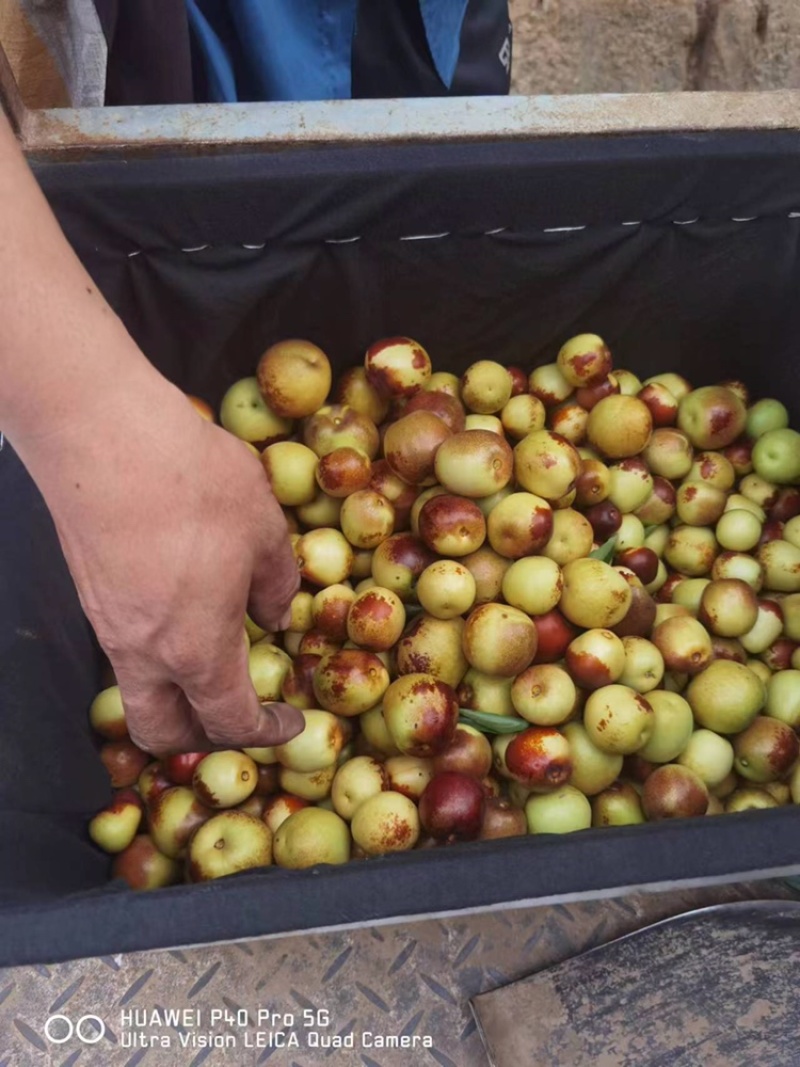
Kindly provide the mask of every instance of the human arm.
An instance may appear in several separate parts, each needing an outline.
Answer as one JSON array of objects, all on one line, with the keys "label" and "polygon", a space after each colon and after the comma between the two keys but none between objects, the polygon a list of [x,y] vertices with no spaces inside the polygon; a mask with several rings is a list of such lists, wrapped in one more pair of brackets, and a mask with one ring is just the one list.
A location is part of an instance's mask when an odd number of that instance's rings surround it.
[{"label": "human arm", "polygon": [[302,716],[288,705],[261,706],[249,680],[243,622],[245,607],[266,629],[279,629],[299,582],[283,515],[257,459],[235,438],[199,417],[182,393],[147,361],[71,250],[26,164],[7,123],[0,114],[0,426],[40,489],[52,516],[83,606],[115,670],[133,741],[156,754],[228,745],[237,747],[271,745],[295,735],[303,726]]}]

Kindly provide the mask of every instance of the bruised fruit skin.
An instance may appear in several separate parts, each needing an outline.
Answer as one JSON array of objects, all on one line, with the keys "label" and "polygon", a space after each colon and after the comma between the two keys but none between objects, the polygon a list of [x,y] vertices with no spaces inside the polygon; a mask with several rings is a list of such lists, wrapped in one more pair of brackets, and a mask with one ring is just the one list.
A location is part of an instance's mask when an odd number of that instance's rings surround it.
[{"label": "bruised fruit skin", "polygon": [[462,557],[478,550],[484,542],[486,535],[486,521],[478,505],[467,498],[444,494],[432,498],[425,503],[419,514],[419,535],[430,549],[445,557]]},{"label": "bruised fruit skin", "polygon": [[427,567],[436,562],[436,557],[420,538],[410,533],[399,533],[387,538],[375,549],[372,559],[372,576],[378,586],[392,590],[404,601],[411,598],[418,578]]},{"label": "bruised fruit skin", "polygon": [[473,429],[454,434],[443,441],[436,454],[434,465],[436,478],[448,492],[477,500],[490,495],[505,487],[511,480],[514,462],[512,449],[503,437],[489,430]]},{"label": "bruised fruit skin", "polygon": [[302,340],[284,340],[268,348],[260,358],[256,373],[259,389],[265,401],[276,414],[283,418],[301,418],[312,415],[325,403],[332,381],[331,366],[325,353],[310,342]]},{"label": "bruised fruit skin", "polygon": [[160,852],[173,859],[182,858],[189,840],[196,829],[212,816],[213,811],[201,803],[191,790],[180,785],[166,791],[156,798],[150,808],[148,821],[150,833],[154,843]]},{"label": "bruised fruit skin", "polygon": [[537,634],[537,646],[534,658],[534,664],[548,664],[553,663],[562,658],[569,644],[577,635],[578,631],[564,616],[557,608],[537,616],[533,619]]},{"label": "bruised fruit skin", "polygon": [[281,695],[284,702],[305,711],[307,707],[316,707],[317,699],[314,693],[314,673],[320,663],[321,656],[301,652],[292,660],[292,664],[281,688]]},{"label": "bruised fruit skin", "polygon": [[347,619],[352,604],[356,598],[355,592],[348,586],[338,583],[320,590],[314,597],[312,603],[312,624],[315,629],[336,641],[344,641],[347,637]]},{"label": "bruised fruit skin", "polygon": [[309,802],[299,797],[286,793],[282,793],[267,799],[261,818],[274,834],[284,821],[297,811],[309,806]]},{"label": "bruised fruit skin", "polygon": [[384,455],[391,469],[404,481],[413,485],[423,484],[433,479],[435,459],[438,449],[447,438],[451,436],[451,431],[445,422],[429,411],[419,410],[400,419],[388,427],[384,439]]},{"label": "bruised fruit skin", "polygon": [[617,781],[592,799],[592,825],[596,827],[609,826],[636,825],[645,822],[639,795],[633,786],[625,782]]},{"label": "bruised fruit skin", "polygon": [[511,564],[510,560],[503,557],[488,545],[484,544],[478,551],[462,558],[460,562],[469,570],[475,580],[476,586],[475,604],[479,605],[497,599],[500,592],[505,574]]},{"label": "bruised fruit skin", "polygon": [[712,582],[705,587],[701,597],[698,618],[711,632],[721,637],[739,637],[751,630],[758,618],[758,601],[754,592],[746,582],[736,579],[723,579]]},{"label": "bruised fruit skin", "polygon": [[704,670],[711,661],[712,647],[710,635],[700,622],[688,616],[678,616],[659,623],[653,630],[652,641],[661,653],[667,670],[683,673],[696,674]]},{"label": "bruised fruit skin", "polygon": [[518,675],[530,665],[537,650],[537,631],[533,621],[522,612],[507,605],[488,603],[475,608],[468,617],[464,628],[462,645],[464,654],[471,665],[484,673],[509,677]]},{"label": "bruised fruit skin", "polygon": [[603,398],[610,395],[615,395],[621,392],[619,383],[614,374],[613,373],[592,385],[578,387],[574,397],[578,405],[588,412]]},{"label": "bruised fruit skin", "polygon": [[678,401],[668,389],[661,383],[653,382],[642,388],[638,394],[638,398],[644,402],[650,411],[653,421],[653,425],[658,428],[672,425],[676,422],[678,413]]},{"label": "bruised fruit skin", "polygon": [[557,788],[568,781],[572,773],[572,763],[569,742],[559,730],[553,727],[531,727],[513,736],[505,753],[506,766],[513,777],[535,792],[547,791]]},{"label": "bruised fruit skin", "polygon": [[200,762],[210,753],[207,752],[189,752],[166,757],[163,761],[164,773],[172,784],[188,786],[191,784],[195,770]]},{"label": "bruised fruit skin", "polygon": [[115,741],[127,738],[128,733],[124,709],[119,686],[113,685],[101,691],[94,699],[90,707],[90,722],[94,730],[105,739]]},{"label": "bruised fruit skin", "polygon": [[124,790],[117,794],[110,805],[95,815],[89,823],[88,832],[92,841],[107,852],[113,854],[118,853],[129,847],[137,833],[142,819],[143,805],[138,795],[132,790]]},{"label": "bruised fruit skin", "polygon": [[458,720],[458,704],[453,688],[429,674],[415,673],[402,676],[391,684],[384,695],[383,706],[383,717],[390,736],[401,753],[425,758],[435,756],[446,748],[454,736]]},{"label": "bruised fruit skin", "polygon": [[388,400],[379,394],[377,390],[368,382],[365,367],[354,367],[343,375],[339,380],[334,396],[336,403],[342,405],[346,405],[370,419],[375,425],[379,425],[386,418],[389,408]]},{"label": "bruised fruit skin", "polygon": [[623,685],[613,684],[596,690],[588,697],[584,710],[584,725],[592,742],[604,751],[614,754],[625,755],[635,753],[645,745],[651,736],[655,724],[653,710],[645,697],[629,687]]},{"label": "bruised fruit skin", "polygon": [[404,415],[411,414],[415,411],[422,410],[429,411],[441,419],[450,429],[453,434],[463,432],[465,424],[465,414],[464,407],[458,399],[446,393],[420,391],[410,398],[404,409]]},{"label": "bruised fruit skin", "polygon": [[447,771],[454,771],[481,780],[489,774],[492,768],[493,759],[491,746],[486,736],[471,726],[459,722],[453,738],[446,748],[433,759],[433,772],[437,774]]},{"label": "bruised fruit skin", "polygon": [[388,780],[387,789],[400,793],[416,803],[433,776],[433,760],[405,755],[396,755],[388,758],[385,762],[384,767]]},{"label": "bruised fruit skin", "polygon": [[366,711],[378,704],[389,686],[389,672],[376,654],[358,649],[343,649],[323,658],[315,668],[313,679],[313,691],[321,707],[337,715],[354,716]]},{"label": "bruised fruit skin", "polygon": [[406,337],[393,337],[373,343],[367,350],[365,356],[365,368],[367,379],[380,395],[387,397],[411,396],[424,386],[431,376],[431,361],[426,351],[418,342]]},{"label": "bruised fruit skin", "polygon": [[200,882],[230,875],[239,871],[271,865],[272,859],[273,834],[259,817],[242,811],[225,811],[214,816],[198,829],[191,841],[189,847],[187,871],[191,882]]},{"label": "bruised fruit skin", "polygon": [[339,530],[325,527],[311,530],[300,537],[295,550],[298,567],[303,578],[317,586],[328,586],[345,581],[349,576],[353,561],[353,547]]},{"label": "bruised fruit skin", "polygon": [[150,755],[139,748],[128,738],[116,741],[108,741],[100,748],[100,758],[109,774],[112,787],[119,788],[132,786],[136,784],[140,775],[151,760]]},{"label": "bruised fruit skin", "polygon": [[371,489],[363,489],[351,493],[343,502],[339,519],[342,532],[349,543],[356,549],[374,549],[394,531],[395,514],[393,506],[385,497]]},{"label": "bruised fruit skin", "polygon": [[177,883],[181,876],[181,865],[175,860],[159,852],[149,834],[138,834],[128,847],[114,857],[111,872],[112,879],[123,879],[132,890],[144,891],[162,888]]},{"label": "bruised fruit skin", "polygon": [[370,459],[363,451],[349,447],[343,447],[334,450],[319,460],[316,470],[316,479],[319,486],[325,493],[336,498],[344,498],[354,492],[365,488],[369,485],[372,472]]},{"label": "bruised fruit skin", "polygon": [[470,667],[457,688],[457,695],[460,706],[493,714],[513,716],[515,711],[511,695],[512,679],[507,677],[491,676]]},{"label": "bruised fruit skin", "polygon": [[405,609],[398,595],[391,590],[376,586],[363,592],[356,597],[350,607],[347,619],[347,637],[360,647],[373,651],[382,651],[390,649],[398,641],[407,620]]},{"label": "bruised fruit skin", "polygon": [[491,840],[524,835],[527,831],[527,823],[524,812],[520,808],[516,807],[507,799],[499,797],[488,797],[485,802],[483,818],[478,836],[478,840]]},{"label": "bruised fruit skin", "polygon": [[374,459],[377,453],[380,439],[376,425],[371,419],[345,404],[334,404],[322,407],[306,420],[303,425],[303,443],[310,448],[321,458],[335,449],[342,447],[353,447],[365,452],[370,459]]},{"label": "bruised fruit skin", "polygon": [[783,722],[764,716],[757,716],[748,728],[734,738],[733,745],[735,770],[743,778],[756,783],[769,783],[784,777],[795,764],[800,753],[800,743],[794,730]]},{"label": "bruised fruit skin", "polygon": [[576,388],[596,385],[607,378],[612,369],[612,359],[610,351],[601,337],[591,334],[582,334],[572,338],[563,345],[557,356],[557,364],[565,379]]},{"label": "bruised fruit skin", "polygon": [[192,786],[198,799],[209,808],[223,808],[232,807],[246,800],[255,790],[258,780],[258,770],[254,761],[244,753],[236,750],[210,752],[197,767],[193,775]]},{"label": "bruised fruit skin", "polygon": [[698,776],[689,768],[672,764],[658,768],[649,775],[644,784],[642,796],[642,807],[649,821],[705,815],[709,801],[708,789]]},{"label": "bruised fruit skin", "polygon": [[162,762],[154,761],[146,766],[139,777],[137,785],[140,797],[145,804],[150,804],[159,795],[175,784],[167,775]]},{"label": "bruised fruit skin", "polygon": [[418,841],[420,832],[420,817],[414,802],[399,793],[390,790],[376,794],[360,804],[352,818],[351,829],[355,843],[368,855],[383,855],[412,849]]},{"label": "bruised fruit skin", "polygon": [[575,446],[563,436],[545,429],[529,434],[518,443],[514,450],[514,471],[517,482],[525,490],[550,502],[557,501],[574,488],[583,463]]},{"label": "bruised fruit skin", "polygon": [[527,492],[511,493],[497,504],[489,514],[487,526],[488,539],[493,551],[508,559],[520,559],[540,551],[549,541],[553,532],[553,512],[549,503],[541,497]]},{"label": "bruised fruit skin", "polygon": [[433,777],[420,798],[419,807],[420,822],[425,831],[437,840],[448,842],[475,839],[480,832],[485,808],[486,799],[482,784],[472,777],[454,772],[443,772]]},{"label": "bruised fruit skin", "polygon": [[607,629],[591,629],[578,636],[567,648],[565,658],[566,666],[572,678],[577,685],[585,689],[593,690],[617,681],[625,669],[626,656],[622,640]]},{"label": "bruised fruit skin", "polygon": [[430,674],[454,688],[459,685],[469,666],[462,648],[464,620],[459,617],[447,620],[441,620],[424,613],[413,621],[398,643],[396,649],[396,672],[401,675],[415,673]]},{"label": "bruised fruit skin", "polygon": [[678,426],[689,438],[695,448],[706,450],[717,450],[731,444],[744,431],[746,420],[746,409],[740,398],[731,390],[723,386],[707,386],[690,391],[680,402],[678,416]]}]

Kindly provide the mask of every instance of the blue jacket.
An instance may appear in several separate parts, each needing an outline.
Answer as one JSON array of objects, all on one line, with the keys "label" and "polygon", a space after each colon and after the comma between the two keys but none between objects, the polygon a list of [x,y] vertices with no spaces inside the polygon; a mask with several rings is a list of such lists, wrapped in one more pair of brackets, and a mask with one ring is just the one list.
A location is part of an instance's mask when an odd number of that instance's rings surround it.
[{"label": "blue jacket", "polygon": [[[195,42],[205,68],[210,100],[217,102],[234,102],[241,99],[284,100],[338,99],[351,97],[351,51],[359,0],[186,0],[188,15]],[[441,81],[449,88],[458,62],[460,33],[468,0],[418,0],[432,57]]]}]

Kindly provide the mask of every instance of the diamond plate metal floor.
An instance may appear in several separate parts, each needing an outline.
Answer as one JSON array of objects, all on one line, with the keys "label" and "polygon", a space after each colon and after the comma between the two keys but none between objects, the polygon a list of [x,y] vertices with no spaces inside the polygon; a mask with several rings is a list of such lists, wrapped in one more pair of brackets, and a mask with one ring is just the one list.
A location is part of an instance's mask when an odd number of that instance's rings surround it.
[{"label": "diamond plate metal floor", "polygon": [[[467,999],[654,922],[690,909],[734,900],[788,898],[792,893],[783,883],[763,882],[595,901],[321,935],[81,960],[57,965],[0,969],[0,1067],[217,1067],[310,1067],[319,1063],[337,1067],[485,1067],[487,1062]],[[404,1047],[386,1046],[386,1039],[405,1039]],[[321,1047],[336,1036],[344,1048]],[[222,1047],[201,1044],[210,1034]]]}]

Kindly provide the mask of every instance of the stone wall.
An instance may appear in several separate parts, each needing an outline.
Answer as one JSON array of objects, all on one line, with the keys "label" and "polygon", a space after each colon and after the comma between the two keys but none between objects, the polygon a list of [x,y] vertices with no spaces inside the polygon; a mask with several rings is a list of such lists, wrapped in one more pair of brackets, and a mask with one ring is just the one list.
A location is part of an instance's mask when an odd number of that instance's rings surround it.
[{"label": "stone wall", "polygon": [[523,94],[765,89],[800,88],[800,0],[510,0],[514,29],[513,91]]}]

